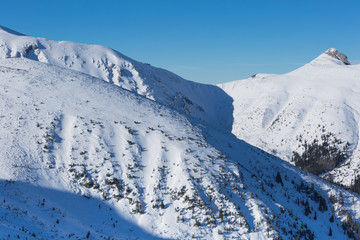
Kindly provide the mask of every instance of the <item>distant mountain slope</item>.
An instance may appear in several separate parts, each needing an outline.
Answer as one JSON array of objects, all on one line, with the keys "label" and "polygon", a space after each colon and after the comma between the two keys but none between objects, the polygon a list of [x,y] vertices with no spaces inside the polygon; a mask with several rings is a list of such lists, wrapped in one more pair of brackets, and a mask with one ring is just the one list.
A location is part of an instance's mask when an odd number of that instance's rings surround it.
[{"label": "distant mountain slope", "polygon": [[75,238],[107,239],[148,238],[190,239],[197,237],[207,239],[265,239],[272,238],[293,239],[297,237],[304,239],[324,239],[329,238],[342,239],[352,235],[344,234],[341,221],[350,234],[356,234],[360,205],[359,196],[352,194],[317,177],[310,175],[232,136],[202,123],[194,125],[195,119],[190,122],[186,117],[164,106],[95,78],[63,68],[21,58],[0,59],[0,129],[0,186],[1,238],[29,237],[34,239]]},{"label": "distant mountain slope", "polygon": [[64,41],[58,42],[40,38],[29,37],[6,28],[0,26],[0,58],[26,58],[78,71],[97,77],[121,87],[173,108],[181,112],[186,113],[227,131],[231,131],[232,123],[232,99],[220,89],[216,86],[197,83],[185,80],[177,75],[166,70],[150,66],[149,64],[141,63],[129,58],[118,52],[103,46],[95,45],[87,45]]},{"label": "distant mountain slope", "polygon": [[[338,163],[341,164],[333,170],[332,163],[325,161],[325,168],[332,170],[324,176],[332,179],[337,183],[349,185],[353,183],[360,165],[359,127],[360,95],[360,65],[350,65],[346,56],[335,49],[329,49],[313,61],[294,71],[283,75],[256,75],[251,78],[218,85],[234,99],[234,123],[232,131],[236,136],[249,142],[288,161],[292,159],[294,150],[300,154],[305,151],[305,145],[309,146],[316,141],[312,146],[320,146],[324,144],[332,145],[344,151],[348,156],[346,161]],[[320,157],[315,157],[317,161],[321,161]],[[346,145],[348,141],[350,146]]]}]

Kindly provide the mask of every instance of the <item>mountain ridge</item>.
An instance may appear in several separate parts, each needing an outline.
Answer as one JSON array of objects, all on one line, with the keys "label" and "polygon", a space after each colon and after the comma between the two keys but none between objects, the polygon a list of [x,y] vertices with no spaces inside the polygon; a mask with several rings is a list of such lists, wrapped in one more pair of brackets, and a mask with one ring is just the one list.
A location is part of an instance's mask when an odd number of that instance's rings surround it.
[{"label": "mountain ridge", "polygon": [[[308,112],[315,111],[312,99],[318,99],[324,108],[334,100],[326,96],[330,93],[337,99],[337,103],[346,102],[340,107],[345,125],[334,120],[337,113],[332,109],[334,115],[330,115],[328,120],[314,112],[314,118],[318,125],[330,124],[329,130],[332,135],[340,141],[349,142],[350,147],[345,150],[349,156],[330,173],[326,177],[332,180],[335,173],[335,182],[349,186],[354,182],[356,175],[340,167],[349,163],[354,164],[352,168],[356,168],[358,160],[357,154],[358,131],[350,132],[357,129],[358,108],[343,97],[343,92],[349,92],[351,97],[354,90],[358,89],[356,82],[358,65],[350,65],[346,55],[333,48],[329,49],[307,64],[289,73],[280,75],[263,74],[251,76],[252,83],[243,80],[223,84],[213,85],[200,84],[185,80],[178,76],[165,70],[135,61],[114,50],[102,46],[78,44],[70,42],[57,42],[40,38],[13,35],[11,29],[0,34],[0,57],[4,58],[11,57],[27,58],[79,71],[102,79],[113,84],[175,109],[181,113],[190,115],[226,132],[232,131],[236,136],[249,142],[288,161],[292,159],[294,151],[302,152],[298,139],[304,134],[284,128],[287,133],[283,140],[289,144],[286,151],[282,146],[283,142],[274,144],[273,137],[267,137],[261,129],[269,132],[271,125],[274,129],[276,117],[281,117],[281,109],[286,108],[285,102],[292,98],[300,105],[300,109],[290,110],[300,116],[296,121],[300,121],[298,125],[292,126],[295,130],[302,127],[306,133],[305,129],[301,122],[306,121]],[[260,109],[260,114],[253,123],[249,123],[254,116],[247,116],[248,109],[233,109],[238,107],[239,94],[249,97],[240,101],[243,106],[247,104],[254,105],[255,109]],[[247,89],[253,87],[255,82],[259,88],[251,90],[253,96],[264,96],[269,99],[264,102],[264,106],[257,106],[253,103],[265,101],[248,95]],[[323,133],[313,127],[312,131],[307,134],[307,141],[313,141],[321,138]],[[259,92],[262,82],[271,90]],[[239,128],[240,121],[242,125],[249,125],[242,134]],[[332,126],[343,125],[338,134]],[[343,80],[339,72],[351,78]],[[281,79],[283,86],[277,86],[277,79]],[[258,120],[262,120],[261,127],[256,126]],[[345,81],[348,87],[341,83]],[[267,107],[268,102],[273,105]],[[323,112],[317,108],[316,112]],[[331,81],[335,78],[340,80]]]},{"label": "mountain ridge", "polygon": [[356,103],[360,101],[358,97],[360,65],[348,65],[326,53],[330,50],[339,53],[336,49],[330,49],[309,63],[291,72],[284,74],[266,76],[262,79],[252,78],[217,85],[234,98],[234,123],[232,132],[238,137],[251,143],[286,160],[291,162],[294,150],[301,153],[305,150],[301,139],[311,143],[315,140],[322,143],[322,135],[329,133],[344,143],[336,146],[341,149],[347,141],[351,145],[347,147],[348,158],[323,176],[349,187],[357,176],[352,171],[348,171],[346,166],[351,165],[351,169],[356,169],[359,162],[358,146],[359,132],[359,114],[360,106]]},{"label": "mountain ridge", "polygon": [[[179,113],[162,105],[98,79],[73,71],[47,64],[20,58],[0,60],[1,91],[0,96],[1,111],[0,115],[2,132],[0,153],[6,161],[0,161],[3,182],[2,195],[5,202],[0,205],[0,210],[9,217],[5,222],[6,229],[1,236],[14,235],[53,238],[75,236],[85,239],[88,233],[94,238],[110,237],[121,240],[122,233],[131,238],[151,238],[189,239],[194,236],[215,239],[221,238],[264,239],[272,237],[292,238],[299,235],[308,238],[327,236],[328,229],[319,228],[317,224],[328,225],[331,214],[330,207],[334,206],[336,224],[331,225],[334,237],[344,237],[340,224],[346,218],[341,211],[355,216],[352,200],[359,197],[337,187],[332,187],[326,181],[306,173],[232,136],[194,120],[190,121]],[[73,215],[69,206],[55,200],[58,193],[39,189],[48,188],[74,195],[76,204],[92,207],[82,209],[85,215]],[[13,189],[22,189],[23,182],[34,186],[41,192],[23,191],[20,201]],[[332,204],[329,199],[333,194],[338,199],[341,193],[344,199],[342,204]],[[87,211],[95,211],[100,213],[99,218],[85,219]],[[322,197],[328,210],[316,210]],[[31,224],[39,224],[54,231],[40,231]],[[311,214],[303,210],[307,203],[312,207]],[[277,180],[276,174],[281,174],[281,180]],[[317,220],[312,219],[316,211]],[[119,216],[111,215],[114,210]],[[32,217],[39,220],[31,222]],[[131,225],[139,226],[139,230]]]},{"label": "mountain ridge", "polygon": [[196,117],[221,129],[231,130],[232,120],[232,111],[231,98],[216,86],[192,82],[184,79],[175,74],[163,69],[153,67],[148,64],[138,62],[112,49],[98,45],[89,45],[81,44],[65,41],[56,42],[42,38],[37,38],[26,36],[18,36],[8,32],[0,32],[0,58],[17,57],[26,58],[59,66],[82,72],[101,79],[128,90],[176,109],[181,112]]},{"label": "mountain ridge", "polygon": [[[320,93],[319,100],[326,99],[326,92],[335,85],[339,89],[345,88],[346,83],[353,83],[353,77],[346,78],[343,82],[331,81],[332,85],[324,85],[328,79],[336,79],[344,74],[357,77],[358,66],[332,65],[326,75],[322,74],[328,66],[318,67],[311,64],[286,75],[268,75],[223,86],[221,92],[214,86],[200,85],[189,83],[188,88],[196,88],[189,97],[204,100],[209,88],[215,92],[206,96],[216,96],[220,93],[231,106],[216,105],[231,110],[230,120],[225,118],[230,127],[221,125],[221,117],[211,119],[197,112],[202,105],[200,100],[190,104],[182,95],[177,108],[172,106],[177,95],[166,89],[167,85],[161,85],[163,93],[169,93],[168,102],[150,98],[132,90],[122,88],[103,78],[96,78],[90,73],[75,71],[61,58],[63,66],[29,59],[25,56],[46,56],[40,44],[33,46],[38,40],[45,44],[48,40],[27,38],[19,44],[12,37],[15,48],[9,50],[6,39],[0,43],[0,53],[10,53],[0,60],[0,125],[2,132],[0,139],[1,193],[0,210],[3,214],[1,237],[55,238],[156,239],[189,239],[193,238],[216,239],[293,239],[297,237],[304,239],[344,239],[358,236],[360,207],[359,195],[354,193],[298,168],[260,149],[245,137],[241,141],[237,135],[238,127],[246,127],[255,138],[263,129],[293,129],[277,115],[285,111],[284,119],[297,118],[297,114],[285,114],[298,108],[288,108],[289,99],[307,99],[300,103],[303,110],[300,123],[305,122],[310,113],[309,106],[318,113],[315,95]],[[244,109],[254,109],[251,122],[235,113],[248,114],[240,108],[239,101],[246,105]],[[351,116],[353,104],[349,105],[347,112],[331,112],[330,116]],[[357,135],[348,130],[340,139],[352,138],[355,142]],[[354,103],[358,96],[350,91],[346,96],[349,103]],[[250,98],[253,93],[262,89],[265,85],[268,91],[257,95],[255,100]],[[223,94],[230,89],[237,91],[235,96],[230,92],[227,98]],[[65,48],[62,54],[51,56],[55,59],[68,54]],[[134,78],[134,74],[127,77],[129,84]],[[306,72],[311,78],[300,78]],[[140,65],[146,69],[156,70],[146,65]],[[96,213],[88,219],[89,211]],[[316,83],[319,87],[309,90]],[[197,106],[186,111],[185,107]],[[177,78],[182,86],[182,78]],[[206,113],[211,108],[203,108]],[[314,66],[316,71],[309,72]],[[316,133],[322,133],[322,127]],[[64,202],[58,196],[64,196]],[[78,205],[77,211],[71,211]],[[356,82],[352,89],[357,89]],[[215,112],[220,115],[225,111]],[[276,134],[282,137],[287,134]],[[230,133],[231,127],[235,135]]]}]

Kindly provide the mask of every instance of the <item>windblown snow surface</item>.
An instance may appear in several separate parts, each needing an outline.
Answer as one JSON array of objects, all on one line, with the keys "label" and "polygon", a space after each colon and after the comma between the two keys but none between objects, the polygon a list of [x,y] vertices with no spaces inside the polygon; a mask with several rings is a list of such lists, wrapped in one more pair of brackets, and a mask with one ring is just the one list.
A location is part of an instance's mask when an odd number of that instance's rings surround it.
[{"label": "windblown snow surface", "polygon": [[[38,48],[34,47],[35,51],[51,41],[23,36],[7,30],[2,33],[3,40],[0,49],[7,55],[0,60],[0,231],[0,238],[59,239],[267,239],[275,238],[292,239],[299,237],[305,239],[346,239],[348,235],[342,228],[342,222],[351,216],[359,223],[360,206],[359,196],[299,169],[237,138],[229,132],[223,130],[219,121],[200,115],[189,116],[182,108],[175,108],[165,102],[152,101],[150,96],[127,90],[98,78],[71,69],[71,67],[21,56],[19,41],[38,41]],[[188,84],[204,87],[179,79],[179,85]],[[76,49],[82,45],[66,43]],[[136,62],[142,67],[157,70]],[[221,89],[212,92],[224,93]],[[334,221],[329,220],[333,214]],[[40,56],[40,50],[35,55]]]}]

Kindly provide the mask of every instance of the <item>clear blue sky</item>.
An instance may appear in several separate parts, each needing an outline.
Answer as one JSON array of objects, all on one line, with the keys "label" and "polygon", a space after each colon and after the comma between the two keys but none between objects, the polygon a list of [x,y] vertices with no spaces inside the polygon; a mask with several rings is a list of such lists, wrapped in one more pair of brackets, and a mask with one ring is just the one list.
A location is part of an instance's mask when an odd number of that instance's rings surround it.
[{"label": "clear blue sky", "polygon": [[217,83],[246,78],[258,72],[269,73],[284,73],[292,70],[311,60],[330,47],[334,47],[348,55],[349,60],[354,63],[360,63],[360,0],[330,0],[260,0],[224,0],[220,1],[184,0],[142,0],[112,1],[72,0],[50,1],[50,0],[2,1],[0,11],[0,24],[27,35],[43,37],[55,40],[68,40],[82,43],[106,45],[136,60],[150,63],[155,66],[170,70],[189,80],[206,83]]}]

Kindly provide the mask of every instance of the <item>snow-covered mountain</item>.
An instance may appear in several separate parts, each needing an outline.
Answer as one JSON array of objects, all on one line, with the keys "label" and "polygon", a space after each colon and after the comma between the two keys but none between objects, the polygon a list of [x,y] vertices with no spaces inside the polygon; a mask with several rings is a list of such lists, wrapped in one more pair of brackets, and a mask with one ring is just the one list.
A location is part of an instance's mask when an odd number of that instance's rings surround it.
[{"label": "snow-covered mountain", "polygon": [[325,177],[330,178],[334,181],[348,186],[352,184],[360,167],[359,123],[360,101],[360,65],[351,65],[344,54],[332,48],[328,50],[309,63],[294,71],[283,75],[275,75],[257,74],[250,78],[218,85],[234,99],[234,121],[232,131],[236,136],[280,157],[285,160],[291,161],[294,151],[300,154],[305,150],[305,141],[310,144],[317,140],[318,145],[322,145],[325,141],[345,151],[348,156],[336,166],[329,166],[330,172],[326,173]]},{"label": "snow-covered mountain", "polygon": [[[315,176],[309,175],[293,166],[223,132],[189,119],[167,107],[93,77],[56,66],[20,58],[0,60],[0,112],[1,136],[0,141],[1,191],[1,238],[18,236],[31,238],[81,238],[104,239],[149,238],[189,239],[195,237],[210,239],[226,238],[257,239],[275,238],[292,239],[296,236],[308,239],[328,237],[330,227],[333,239],[345,238],[341,225],[350,216],[358,217],[360,198]],[[334,214],[334,221],[328,221]]]},{"label": "snow-covered mountain", "polygon": [[231,131],[232,121],[232,99],[221,89],[215,86],[197,83],[185,80],[177,75],[166,70],[150,66],[149,64],[138,62],[112,49],[103,46],[95,45],[87,45],[64,41],[57,42],[41,38],[30,37],[0,26],[0,59],[9,58],[26,58],[82,72],[101,79],[156,101],[184,113],[189,114],[211,124],[227,131]]},{"label": "snow-covered mountain", "polygon": [[[3,27],[0,33],[0,94],[0,217],[0,238],[57,239],[61,238],[88,239],[193,239],[280,239],[344,239],[358,236],[360,209],[359,196],[302,170],[237,138],[229,132],[233,122],[232,98],[219,87],[192,83],[166,71],[136,62],[108,48],[53,41],[25,36]],[[103,70],[108,60],[125,73],[127,63],[134,65],[133,73],[125,78],[119,73],[118,83]],[[178,92],[181,94],[182,104],[176,104]],[[136,88],[136,79],[146,87]],[[237,110],[237,100],[233,96],[235,114]],[[345,58],[333,52],[342,62]],[[66,63],[65,59],[71,59],[72,64]],[[276,76],[261,75],[265,78],[271,78]],[[136,71],[142,77],[136,78]]]},{"label": "snow-covered mountain", "polygon": [[358,97],[359,67],[351,65],[346,56],[335,49],[330,49],[308,64],[290,73],[282,75],[266,74],[257,74],[248,79],[237,81],[216,86],[196,83],[185,80],[170,72],[131,59],[111,49],[102,46],[78,44],[71,42],[58,42],[45,39],[26,36],[4,27],[0,27],[0,58],[26,58],[82,72],[97,77],[186,114],[190,115],[227,132],[232,131],[237,137],[257,146],[288,161],[292,159],[295,151],[301,155],[305,148],[304,141],[311,143],[316,139],[321,143],[325,141],[336,141],[339,149],[346,151],[347,156],[342,158],[335,163],[331,163],[321,174],[335,182],[349,186],[354,182],[360,162],[360,148],[358,148],[358,120],[359,116]]}]

